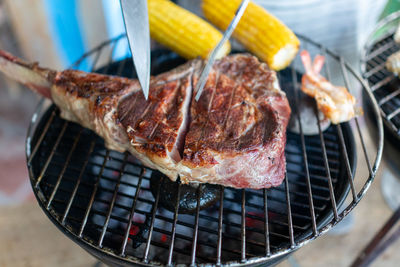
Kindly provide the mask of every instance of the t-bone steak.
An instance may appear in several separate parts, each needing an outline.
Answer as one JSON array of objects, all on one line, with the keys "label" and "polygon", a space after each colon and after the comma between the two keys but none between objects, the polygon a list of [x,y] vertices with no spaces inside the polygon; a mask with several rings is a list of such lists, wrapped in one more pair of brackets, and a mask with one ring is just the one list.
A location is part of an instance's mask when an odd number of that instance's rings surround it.
[{"label": "t-bone steak", "polygon": [[286,129],[291,111],[285,93],[280,89],[276,73],[249,54],[234,54],[216,61],[210,73],[202,94],[198,102],[194,98],[196,85],[204,62],[198,59],[192,60],[170,71],[151,78],[149,99],[146,101],[137,80],[74,70],[56,71],[39,67],[36,63],[28,63],[5,52],[0,50],[0,70],[11,77],[51,100],[57,105],[63,118],[80,124],[92,130],[104,139],[107,148],[122,152],[128,151],[148,167],[159,170],[174,181],[179,177],[183,183],[209,183],[238,188],[267,188],[280,185],[284,178],[286,165],[284,151],[286,140]]}]

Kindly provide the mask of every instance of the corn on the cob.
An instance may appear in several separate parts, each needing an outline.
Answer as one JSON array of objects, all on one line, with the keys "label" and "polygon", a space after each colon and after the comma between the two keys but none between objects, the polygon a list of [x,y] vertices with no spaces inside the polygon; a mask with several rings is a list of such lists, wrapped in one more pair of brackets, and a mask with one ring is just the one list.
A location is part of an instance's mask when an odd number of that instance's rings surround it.
[{"label": "corn on the cob", "polygon": [[[252,2],[250,2],[243,16],[237,26],[233,34],[234,37],[253,53],[268,64],[272,69],[277,70],[285,68],[292,60],[295,56],[298,50],[300,42],[292,31],[287,27],[283,23],[260,6]],[[241,0],[203,0],[202,4],[202,8],[205,16],[208,20],[219,28],[225,30],[233,18]]]},{"label": "corn on the cob", "polygon": [[[204,20],[190,12],[176,5],[168,0],[148,0],[148,4],[150,31],[151,37],[160,43],[171,49],[180,55],[188,59],[195,58],[199,56],[202,58],[207,58],[212,50],[220,40],[222,38],[222,34],[210,24]],[[229,42],[226,42],[219,51],[217,57],[221,57],[224,56],[230,52],[230,46]]]}]

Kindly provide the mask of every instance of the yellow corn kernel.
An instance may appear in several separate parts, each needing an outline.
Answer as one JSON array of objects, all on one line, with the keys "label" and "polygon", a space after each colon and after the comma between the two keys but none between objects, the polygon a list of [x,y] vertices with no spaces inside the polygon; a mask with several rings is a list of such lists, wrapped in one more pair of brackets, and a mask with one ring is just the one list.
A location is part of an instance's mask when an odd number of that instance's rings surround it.
[{"label": "yellow corn kernel", "polygon": [[[189,59],[199,57],[199,56],[204,59],[208,57],[210,53],[217,44],[222,39],[222,34],[209,23],[192,13],[176,5],[168,0],[148,0],[148,4],[150,31],[151,37],[180,55],[185,58]],[[230,52],[230,43],[226,42],[220,50],[217,56],[219,58],[224,56]]]},{"label": "yellow corn kernel", "polygon": [[[300,43],[295,34],[278,19],[269,13],[260,6],[252,2],[250,2],[246,9],[244,14],[232,35],[249,50],[263,61],[267,63],[269,67],[275,70],[280,70],[288,66],[297,53]],[[241,0],[202,0],[202,9],[205,16],[208,20],[219,28],[225,30],[233,18]]]}]

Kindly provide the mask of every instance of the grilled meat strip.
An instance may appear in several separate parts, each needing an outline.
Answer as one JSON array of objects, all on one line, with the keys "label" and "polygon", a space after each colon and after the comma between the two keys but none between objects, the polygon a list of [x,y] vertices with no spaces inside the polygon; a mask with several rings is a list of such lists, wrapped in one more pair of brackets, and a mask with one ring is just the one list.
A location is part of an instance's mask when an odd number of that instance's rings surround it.
[{"label": "grilled meat strip", "polygon": [[195,102],[193,93],[202,65],[202,60],[192,60],[170,71],[151,78],[149,100],[145,100],[137,80],[72,70],[67,70],[59,72],[39,67],[36,63],[28,63],[0,50],[0,70],[12,78],[24,84],[40,94],[51,99],[59,108],[63,118],[80,124],[92,130],[104,139],[107,148],[122,152],[127,150],[147,166],[159,170],[174,181],[179,174],[184,183],[194,182],[220,184],[237,188],[266,188],[279,185],[284,178],[285,166],[284,148],[286,141],[286,127],[291,112],[285,94],[280,90],[276,74],[254,57],[246,54],[238,54],[225,57],[214,64],[199,102]]}]

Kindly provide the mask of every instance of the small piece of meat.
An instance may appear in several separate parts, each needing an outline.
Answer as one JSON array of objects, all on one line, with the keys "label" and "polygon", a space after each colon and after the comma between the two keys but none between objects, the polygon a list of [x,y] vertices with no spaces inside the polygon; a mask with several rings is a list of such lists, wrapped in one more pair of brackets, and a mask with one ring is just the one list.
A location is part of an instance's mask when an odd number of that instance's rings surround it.
[{"label": "small piece of meat", "polygon": [[301,90],[308,95],[315,98],[319,110],[334,124],[348,121],[360,113],[362,113],[361,109],[356,109],[355,105],[356,101],[355,97],[351,95],[345,87],[340,86],[336,86],[332,84],[322,76],[319,73],[321,70],[324,63],[324,57],[319,55],[316,56],[312,65],[310,54],[305,50],[303,50],[300,55],[306,71],[302,78],[302,85]]},{"label": "small piece of meat", "polygon": [[[400,72],[400,51],[396,51],[398,52],[395,52],[388,57],[385,63],[385,67],[391,72],[395,74],[397,76],[399,76]],[[395,34],[393,36],[394,41],[398,44],[400,44],[400,25],[399,25],[396,30]]]},{"label": "small piece of meat", "polygon": [[400,25],[398,25],[393,37],[394,41],[398,44],[400,44]]},{"label": "small piece of meat", "polygon": [[399,76],[400,70],[400,51],[397,51],[388,57],[386,61],[385,66],[389,71],[393,73],[397,76]]},{"label": "small piece of meat", "polygon": [[122,152],[129,151],[145,165],[158,170],[174,181],[179,174],[183,183],[210,183],[239,188],[266,188],[279,185],[285,177],[285,160],[284,149],[286,141],[286,128],[290,114],[290,109],[285,94],[280,90],[276,73],[252,56],[245,54],[238,54],[216,61],[211,72],[199,102],[195,102],[193,92],[203,64],[202,60],[193,60],[173,70],[151,78],[149,100],[145,100],[137,80],[72,70],[59,72],[38,67],[37,64],[29,64],[0,50],[0,70],[46,97],[51,98],[61,111],[62,117],[92,130],[104,139],[107,148]]}]

